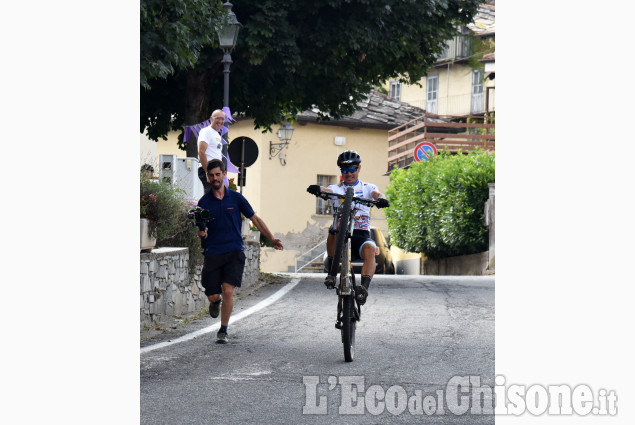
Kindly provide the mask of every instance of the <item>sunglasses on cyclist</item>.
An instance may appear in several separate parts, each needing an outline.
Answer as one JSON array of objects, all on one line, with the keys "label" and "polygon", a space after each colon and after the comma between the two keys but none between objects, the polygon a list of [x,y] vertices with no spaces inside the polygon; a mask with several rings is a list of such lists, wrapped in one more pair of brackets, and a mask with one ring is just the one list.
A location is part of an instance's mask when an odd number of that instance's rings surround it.
[{"label": "sunglasses on cyclist", "polygon": [[346,174],[350,172],[350,173],[354,173],[358,170],[358,166],[350,166],[352,167],[345,168],[341,168],[341,172],[342,174]]}]

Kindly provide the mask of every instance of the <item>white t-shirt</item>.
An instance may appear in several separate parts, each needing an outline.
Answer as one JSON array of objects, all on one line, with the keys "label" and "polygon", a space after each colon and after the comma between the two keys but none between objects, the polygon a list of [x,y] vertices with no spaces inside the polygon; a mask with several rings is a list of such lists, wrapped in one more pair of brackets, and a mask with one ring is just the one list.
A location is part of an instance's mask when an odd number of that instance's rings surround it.
[{"label": "white t-shirt", "polygon": [[[369,230],[370,226],[370,206],[355,204],[356,209],[354,229]],[[366,183],[359,180],[354,184],[354,196],[366,199],[374,199],[371,192],[378,191],[377,186],[371,183]],[[334,193],[345,194],[347,186],[343,183],[341,183],[334,185],[329,185],[328,188],[332,190]],[[333,206],[337,206],[340,201],[337,197],[333,201]]]},{"label": "white t-shirt", "polygon": [[200,142],[202,141],[208,144],[205,154],[208,162],[213,159],[217,159],[222,160],[222,140],[220,134],[210,126],[202,128],[199,134],[197,142],[200,148]]}]

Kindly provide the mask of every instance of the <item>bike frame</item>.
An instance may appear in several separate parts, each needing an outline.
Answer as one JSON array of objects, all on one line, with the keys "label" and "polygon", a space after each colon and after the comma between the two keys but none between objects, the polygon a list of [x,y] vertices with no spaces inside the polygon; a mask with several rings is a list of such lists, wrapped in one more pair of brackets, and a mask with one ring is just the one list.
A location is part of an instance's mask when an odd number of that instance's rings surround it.
[{"label": "bike frame", "polygon": [[[348,259],[349,267],[342,267],[340,273],[340,279],[338,289],[338,295],[352,295],[353,287],[352,283],[354,280],[354,274],[352,270],[352,266],[350,262],[351,258],[351,240],[354,228],[354,215],[357,208],[353,208],[349,217],[346,235],[345,234],[346,240],[344,250],[341,255],[346,254]],[[334,219],[333,228],[337,229],[338,222],[341,217],[341,206],[333,209],[338,209],[334,213]]]}]

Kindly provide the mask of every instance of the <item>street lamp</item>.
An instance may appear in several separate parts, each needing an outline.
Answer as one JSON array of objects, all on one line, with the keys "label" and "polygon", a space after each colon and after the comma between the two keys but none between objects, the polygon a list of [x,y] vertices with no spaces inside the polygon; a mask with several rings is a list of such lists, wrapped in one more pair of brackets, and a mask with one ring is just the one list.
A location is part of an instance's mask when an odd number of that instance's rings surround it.
[{"label": "street lamp", "polygon": [[280,162],[283,166],[287,164],[286,163],[282,150],[287,147],[292,137],[295,128],[288,123],[285,123],[283,127],[278,130],[277,135],[281,142],[282,143],[272,143],[270,140],[270,152],[269,159],[272,159],[273,156],[279,153]]},{"label": "street lamp", "polygon": [[[219,45],[224,54],[222,59],[224,78],[224,108],[229,108],[229,80],[230,66],[232,62],[230,53],[236,45],[239,31],[242,26],[238,21],[234,12],[230,9],[234,6],[228,1],[223,4],[223,7],[229,12],[229,21],[219,30],[217,32],[219,40]],[[227,152],[228,148],[227,143],[222,146],[223,160],[226,163]],[[228,131],[225,135],[225,139],[228,143]]]}]

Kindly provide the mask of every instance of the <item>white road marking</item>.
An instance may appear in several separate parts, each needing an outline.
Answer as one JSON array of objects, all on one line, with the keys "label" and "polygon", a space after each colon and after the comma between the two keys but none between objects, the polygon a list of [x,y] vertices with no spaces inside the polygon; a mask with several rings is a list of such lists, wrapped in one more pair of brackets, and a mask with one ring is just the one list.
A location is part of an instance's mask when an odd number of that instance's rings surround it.
[{"label": "white road marking", "polygon": [[[292,289],[300,282],[300,277],[295,278],[282,288],[264,300],[253,306],[239,313],[230,317],[229,325],[230,324],[234,323],[272,304],[288,293]],[[197,337],[220,329],[220,322],[219,322],[199,330],[182,336],[176,339],[147,346],[140,349],[140,353],[143,354],[157,349],[162,348],[175,344],[191,340]]]}]

